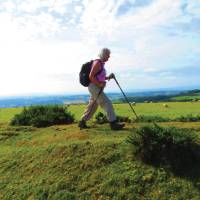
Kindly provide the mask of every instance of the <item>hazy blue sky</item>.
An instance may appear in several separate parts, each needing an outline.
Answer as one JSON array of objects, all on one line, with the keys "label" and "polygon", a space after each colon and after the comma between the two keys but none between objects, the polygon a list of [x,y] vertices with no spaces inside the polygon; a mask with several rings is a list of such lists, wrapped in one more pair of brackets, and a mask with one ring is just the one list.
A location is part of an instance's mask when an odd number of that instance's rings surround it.
[{"label": "hazy blue sky", "polygon": [[[103,47],[109,47],[112,52],[110,59],[106,66],[108,72],[114,72],[121,85],[124,90],[129,90],[184,87],[189,86],[194,87],[199,86],[200,76],[200,0],[81,0],[0,0],[0,23],[1,27],[0,36],[0,96],[9,95],[34,94],[43,93],[49,94],[60,93],[70,93],[87,92],[87,88],[83,88],[78,81],[78,74],[82,63],[97,57],[99,49]],[[106,91],[119,91],[114,81],[109,81]]]}]

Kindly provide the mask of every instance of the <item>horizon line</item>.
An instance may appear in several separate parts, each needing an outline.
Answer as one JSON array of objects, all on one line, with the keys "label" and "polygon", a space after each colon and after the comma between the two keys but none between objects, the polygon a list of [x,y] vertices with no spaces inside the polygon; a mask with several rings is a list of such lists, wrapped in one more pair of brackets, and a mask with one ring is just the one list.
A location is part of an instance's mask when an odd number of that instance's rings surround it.
[{"label": "horizon line", "polygon": [[[89,93],[87,92],[80,92],[72,93],[68,92],[65,92],[61,93],[34,93],[32,94],[28,93],[22,94],[4,95],[0,95],[0,99],[13,98],[21,98],[38,97],[57,96],[66,96],[72,95],[70,96],[81,95],[89,95]],[[150,92],[167,91],[174,91],[178,90],[179,91],[196,90],[198,87],[200,90],[200,86],[193,87],[191,86],[192,87],[187,86],[189,87],[185,87],[169,88],[158,88],[140,89],[133,89],[125,90],[125,93],[131,93],[146,92]],[[119,91],[112,91],[114,92],[108,91],[107,94],[111,94],[113,93],[118,94],[122,93]]]}]

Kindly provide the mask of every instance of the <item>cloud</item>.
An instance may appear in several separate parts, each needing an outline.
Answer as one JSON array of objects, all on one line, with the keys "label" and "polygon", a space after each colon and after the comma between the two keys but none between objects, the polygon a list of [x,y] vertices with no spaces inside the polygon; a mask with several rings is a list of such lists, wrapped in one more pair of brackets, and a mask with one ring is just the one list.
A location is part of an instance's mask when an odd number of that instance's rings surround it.
[{"label": "cloud", "polygon": [[34,0],[36,1],[27,0],[26,1],[22,1],[19,3],[17,5],[18,12],[23,12],[27,13],[32,14],[39,10],[39,9],[43,4],[44,6],[44,2],[46,1]]},{"label": "cloud", "polygon": [[196,17],[200,18],[199,14],[200,12],[200,2],[195,0],[192,0],[188,1],[188,3],[186,9],[187,12],[195,17]]},{"label": "cloud", "polygon": [[16,4],[10,1],[6,1],[8,2],[2,2],[1,7],[1,9],[6,11],[9,12],[13,12],[16,8]]},{"label": "cloud", "polygon": [[114,17],[116,10],[120,4],[121,1],[117,1],[111,0],[109,2],[104,0],[100,1],[96,0],[91,1],[83,0],[84,11],[80,19],[80,23],[79,26],[84,32],[84,34],[87,34],[91,36],[96,37],[110,36],[115,28],[115,26],[116,22]]}]

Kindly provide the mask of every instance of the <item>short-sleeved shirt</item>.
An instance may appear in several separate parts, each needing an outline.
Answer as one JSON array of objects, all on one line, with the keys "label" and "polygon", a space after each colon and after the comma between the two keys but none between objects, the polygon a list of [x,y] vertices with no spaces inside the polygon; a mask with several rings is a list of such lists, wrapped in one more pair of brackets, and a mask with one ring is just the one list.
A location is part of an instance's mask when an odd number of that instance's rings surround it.
[{"label": "short-sleeved shirt", "polygon": [[96,64],[100,62],[100,64],[102,68],[101,72],[96,75],[97,80],[100,82],[105,82],[106,78],[106,71],[104,67],[105,63],[101,61],[99,60],[101,59],[97,59],[93,61],[93,63],[92,67]]}]

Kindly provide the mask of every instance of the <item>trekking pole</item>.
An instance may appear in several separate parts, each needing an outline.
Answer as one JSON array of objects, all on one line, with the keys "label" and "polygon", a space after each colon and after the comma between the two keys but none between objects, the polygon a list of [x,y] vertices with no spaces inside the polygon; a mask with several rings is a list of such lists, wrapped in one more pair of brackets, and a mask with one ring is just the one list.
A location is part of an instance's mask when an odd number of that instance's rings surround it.
[{"label": "trekking pole", "polygon": [[94,102],[93,103],[93,104],[87,116],[87,118],[88,118],[90,114],[93,109],[95,104],[96,104],[97,100],[99,97],[104,88],[102,88],[104,87],[100,88],[99,92]]},{"label": "trekking pole", "polygon": [[138,117],[132,106],[128,100],[128,99],[122,89],[115,77],[116,76],[113,77],[116,83],[120,89],[122,93],[123,94],[126,101],[128,103],[136,117],[137,120],[138,118]]}]

